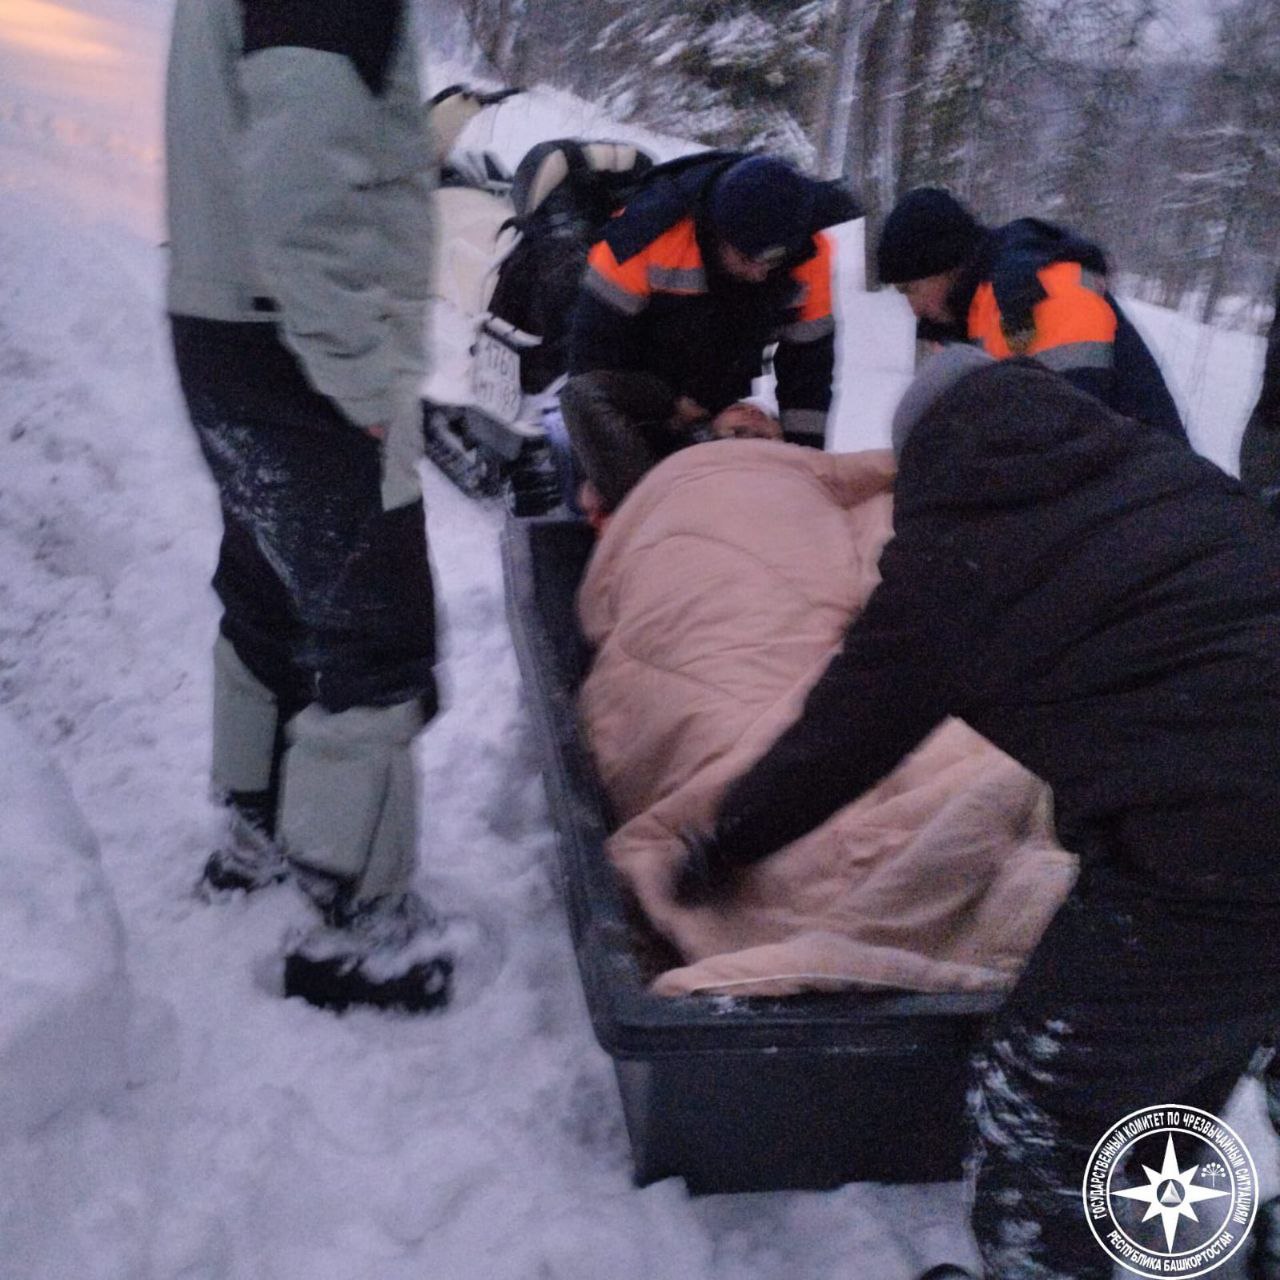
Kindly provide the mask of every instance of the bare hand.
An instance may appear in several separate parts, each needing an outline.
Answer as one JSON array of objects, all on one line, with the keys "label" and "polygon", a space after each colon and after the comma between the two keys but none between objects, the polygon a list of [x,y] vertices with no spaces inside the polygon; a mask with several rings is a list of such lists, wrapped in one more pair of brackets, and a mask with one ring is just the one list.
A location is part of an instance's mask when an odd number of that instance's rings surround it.
[{"label": "bare hand", "polygon": [[751,438],[777,440],[781,438],[781,429],[778,421],[755,405],[744,402],[738,402],[722,410],[711,422],[711,431],[717,438]]},{"label": "bare hand", "polygon": [[376,424],[362,428],[366,433],[374,439],[380,442],[385,440],[387,431],[385,425]]},{"label": "bare hand", "polygon": [[708,411],[691,397],[681,395],[675,402],[671,418],[672,424],[678,428],[691,426],[696,423],[704,421],[710,417]]},{"label": "bare hand", "polygon": [[578,505],[589,521],[597,521],[608,514],[604,500],[598,489],[592,481],[586,479],[579,487],[577,495]]}]

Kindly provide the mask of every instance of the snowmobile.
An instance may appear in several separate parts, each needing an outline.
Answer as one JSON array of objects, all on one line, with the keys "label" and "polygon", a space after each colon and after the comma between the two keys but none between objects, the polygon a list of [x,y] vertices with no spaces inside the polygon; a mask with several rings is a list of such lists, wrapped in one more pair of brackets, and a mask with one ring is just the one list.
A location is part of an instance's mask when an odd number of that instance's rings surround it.
[{"label": "snowmobile", "polygon": [[467,120],[519,90],[480,94],[455,85],[433,99],[430,117],[438,146],[449,148],[436,195],[438,238],[433,292],[432,368],[423,391],[426,454],[460,489],[476,497],[502,494],[514,515],[531,515],[573,507],[573,493],[557,400],[567,364],[568,318],[587,254],[598,230],[654,161],[645,152],[627,143],[557,139],[536,144],[509,175],[491,153],[460,152],[453,145]]},{"label": "snowmobile", "polygon": [[483,94],[463,85],[453,85],[437,93],[427,105],[428,117],[440,162],[439,184],[433,195],[436,235],[427,340],[431,356],[423,394],[424,437],[427,455],[456,485],[474,496],[497,494],[501,473],[491,458],[483,453],[466,428],[467,409],[471,402],[471,364],[477,317],[484,313],[492,286],[491,274],[505,227],[514,213],[510,197],[512,175],[490,150],[462,150],[457,144],[464,127],[477,115],[521,91],[513,88]]}]

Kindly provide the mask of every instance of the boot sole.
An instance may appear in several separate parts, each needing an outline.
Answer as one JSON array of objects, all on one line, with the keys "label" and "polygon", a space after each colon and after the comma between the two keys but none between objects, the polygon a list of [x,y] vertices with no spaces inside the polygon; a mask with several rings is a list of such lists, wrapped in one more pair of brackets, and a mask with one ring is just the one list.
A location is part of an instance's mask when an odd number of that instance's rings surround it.
[{"label": "boot sole", "polygon": [[210,873],[207,868],[194,888],[195,896],[202,901],[211,902],[228,897],[237,892],[249,894],[282,883],[289,878],[290,873],[287,868],[267,877],[256,877],[242,876],[223,870]]},{"label": "boot sole", "polygon": [[374,982],[367,978],[358,967],[340,957],[315,961],[297,953],[285,957],[284,974],[284,994],[286,998],[298,997],[319,1008],[341,1013],[352,1006],[422,1013],[440,1009],[449,1003],[454,965],[451,958],[443,956],[415,965],[397,978]]}]

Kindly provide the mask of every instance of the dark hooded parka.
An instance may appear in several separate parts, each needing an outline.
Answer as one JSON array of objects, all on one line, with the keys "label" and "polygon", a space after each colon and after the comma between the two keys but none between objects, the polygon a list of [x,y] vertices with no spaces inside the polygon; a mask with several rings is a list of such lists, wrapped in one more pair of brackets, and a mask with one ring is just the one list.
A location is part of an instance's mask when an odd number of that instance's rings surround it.
[{"label": "dark hooded parka", "polygon": [[1063,842],[1086,857],[1120,859],[1149,877],[1155,892],[1280,900],[1280,531],[1236,481],[1177,442],[1113,412],[1030,360],[1015,358],[966,375],[926,411],[902,446],[895,498],[895,536],[881,556],[883,580],[807,700],[801,719],[730,789],[717,824],[716,844],[726,863],[757,860],[808,831],[883,776],[946,714],[958,715],[1052,785]]}]

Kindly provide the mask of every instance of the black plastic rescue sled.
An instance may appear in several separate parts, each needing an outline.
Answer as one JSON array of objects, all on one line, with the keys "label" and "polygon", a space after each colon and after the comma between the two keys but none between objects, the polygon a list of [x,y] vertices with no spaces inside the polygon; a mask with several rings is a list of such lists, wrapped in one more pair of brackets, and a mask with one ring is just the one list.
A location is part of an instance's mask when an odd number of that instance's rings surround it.
[{"label": "black plastic rescue sled", "polygon": [[575,596],[594,538],[584,524],[550,519],[509,519],[502,540],[508,616],[539,745],[547,794],[558,837],[564,895],[584,992],[597,1039],[614,1061],[639,1185],[678,1175],[697,1193],[833,1187],[854,1180],[909,1182],[957,1178],[961,1172],[966,1057],[985,1019],[1000,1003],[996,995],[842,994],[766,999],[658,997],[647,992],[645,954],[662,943],[649,940],[603,850],[611,819],[579,722],[575,702],[590,656],[577,625]]}]

